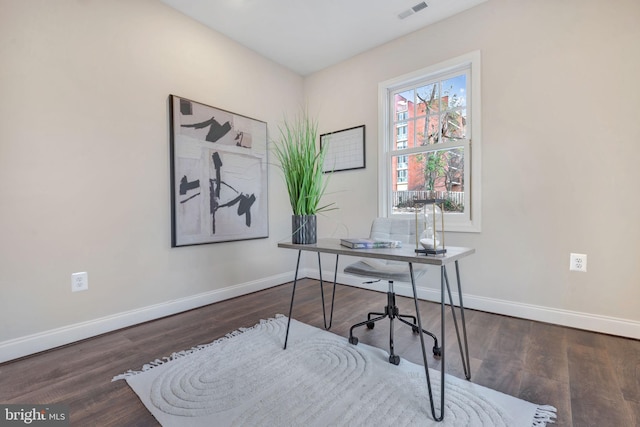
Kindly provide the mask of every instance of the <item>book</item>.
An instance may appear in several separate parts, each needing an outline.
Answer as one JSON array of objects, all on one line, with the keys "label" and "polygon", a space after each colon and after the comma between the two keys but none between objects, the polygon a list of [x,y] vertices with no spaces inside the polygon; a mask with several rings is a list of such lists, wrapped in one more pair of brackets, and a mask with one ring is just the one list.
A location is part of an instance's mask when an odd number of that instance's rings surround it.
[{"label": "book", "polygon": [[401,247],[402,243],[401,241],[387,240],[381,240],[366,238],[345,238],[340,241],[341,245],[347,247],[354,249],[362,249],[385,248],[396,248]]}]

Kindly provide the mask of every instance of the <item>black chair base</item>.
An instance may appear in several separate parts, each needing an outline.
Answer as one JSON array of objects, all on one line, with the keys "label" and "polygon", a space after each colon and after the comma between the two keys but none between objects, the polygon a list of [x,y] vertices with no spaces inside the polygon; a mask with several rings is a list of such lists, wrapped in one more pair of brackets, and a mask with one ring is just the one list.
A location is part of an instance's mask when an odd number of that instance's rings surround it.
[{"label": "black chair base", "polygon": [[[419,333],[420,329],[417,324],[417,320],[415,316],[411,315],[400,314],[396,302],[396,294],[391,290],[387,293],[388,299],[388,303],[383,313],[373,312],[368,313],[367,320],[353,325],[350,329],[349,336],[349,343],[353,345],[358,345],[358,338],[353,335],[353,329],[366,325],[369,330],[375,328],[375,323],[388,317],[390,322],[390,334],[389,343],[390,351],[389,362],[397,366],[400,361],[400,357],[394,353],[393,328],[393,321],[396,319],[412,328],[413,333]],[[432,333],[422,328],[422,333],[430,336],[434,341],[433,351],[434,357],[440,357],[442,353],[441,349],[438,345],[437,337]],[[392,282],[390,282],[390,289],[392,289]],[[406,319],[411,319],[411,322]],[[377,317],[372,318],[373,315]]]}]

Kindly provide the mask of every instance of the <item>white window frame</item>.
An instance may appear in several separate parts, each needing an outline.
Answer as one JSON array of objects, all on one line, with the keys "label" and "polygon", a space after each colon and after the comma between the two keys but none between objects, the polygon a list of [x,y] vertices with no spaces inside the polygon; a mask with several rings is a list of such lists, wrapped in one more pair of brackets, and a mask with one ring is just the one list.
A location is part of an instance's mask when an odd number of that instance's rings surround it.
[{"label": "white window frame", "polygon": [[395,91],[405,86],[417,84],[421,81],[447,73],[458,71],[470,68],[470,86],[471,90],[467,105],[467,122],[470,126],[469,145],[465,154],[465,173],[469,173],[465,186],[465,213],[445,213],[445,231],[464,232],[481,232],[481,81],[481,55],[479,50],[446,61],[379,83],[378,88],[379,114],[379,172],[378,179],[379,206],[378,213],[381,217],[406,216],[414,214],[394,214],[392,210],[391,191],[391,166],[392,162],[395,126],[391,119],[393,100],[391,94]]}]

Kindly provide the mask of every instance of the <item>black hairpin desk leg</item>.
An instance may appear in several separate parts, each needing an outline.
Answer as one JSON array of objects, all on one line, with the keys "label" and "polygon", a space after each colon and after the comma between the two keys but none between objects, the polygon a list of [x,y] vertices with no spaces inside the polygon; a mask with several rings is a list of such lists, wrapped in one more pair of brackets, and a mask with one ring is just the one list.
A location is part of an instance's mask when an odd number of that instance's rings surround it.
[{"label": "black hairpin desk leg", "polygon": [[435,421],[440,421],[444,418],[445,372],[445,284],[450,305],[457,338],[466,379],[470,379],[471,375],[467,336],[459,270],[458,261],[455,261],[457,286],[458,284],[459,303],[462,331],[463,337],[460,336],[460,331],[445,264],[441,266],[441,300],[440,304],[441,318],[441,346],[442,350],[441,363],[440,404],[440,415],[437,417],[435,408],[425,347],[420,316],[415,282],[413,272],[412,263],[409,263],[417,319],[420,332],[420,341],[422,349],[423,359],[432,415]]},{"label": "black hairpin desk leg", "polygon": [[445,281],[443,268],[441,266],[441,345],[442,352],[441,357],[441,375],[440,398],[440,415],[436,417],[436,412],[435,407],[426,352],[420,314],[412,262],[409,262],[409,267],[417,319],[422,353],[428,391],[431,411],[434,420],[438,422],[443,420],[444,414],[444,390],[445,380],[444,376],[445,372],[445,329],[444,322],[445,318],[444,301],[444,285]]},{"label": "black hairpin desk leg", "polygon": [[323,310],[324,324],[325,329],[328,330],[332,327],[333,310],[334,306],[336,285],[337,279],[337,275],[338,261],[339,255],[336,254],[335,268],[334,275],[332,296],[331,303],[329,323],[327,325],[326,305],[325,307],[324,289],[322,275],[321,261],[320,252],[317,253],[318,259],[319,273],[320,281],[321,297]]},{"label": "black hairpin desk leg", "polygon": [[287,322],[287,326],[284,344],[283,349],[286,349],[287,345],[289,330],[294,300],[295,293],[297,282],[299,267],[300,260],[302,251],[299,249],[297,260],[293,286],[289,313]]},{"label": "black hairpin desk leg", "polygon": [[[324,321],[324,326],[327,330],[331,328],[334,308],[336,284],[337,282],[337,277],[338,261],[339,255],[336,253],[336,258],[331,302],[329,322],[327,325],[327,318],[324,294],[324,289],[322,275],[321,261],[320,252],[318,252],[318,263],[320,278],[320,283],[321,297]],[[294,279],[289,313],[287,323],[287,327],[283,349],[286,349],[287,345],[290,325],[298,276],[300,259],[302,250],[299,250],[297,259],[296,268]]]},{"label": "black hairpin desk leg", "polygon": [[459,306],[464,344],[464,349],[463,346],[463,341],[460,336],[460,331],[456,315],[455,306],[453,300],[445,266],[442,266],[448,294],[450,305],[461,357],[466,380],[471,379],[471,374],[466,325],[464,314],[464,304],[463,304],[458,261],[455,261],[456,273],[456,277],[458,288]]}]

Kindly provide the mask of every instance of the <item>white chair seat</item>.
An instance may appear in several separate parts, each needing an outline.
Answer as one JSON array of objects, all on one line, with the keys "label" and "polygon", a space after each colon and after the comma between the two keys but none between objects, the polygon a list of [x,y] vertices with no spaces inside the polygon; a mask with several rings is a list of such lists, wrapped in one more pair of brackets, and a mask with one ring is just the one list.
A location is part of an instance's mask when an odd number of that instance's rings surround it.
[{"label": "white chair seat", "polygon": [[[409,268],[407,263],[399,262],[392,262],[373,259],[362,259],[345,267],[344,272],[348,274],[396,282],[406,282],[411,283],[411,278]],[[426,273],[426,268],[414,265],[414,279],[416,280]]]}]

